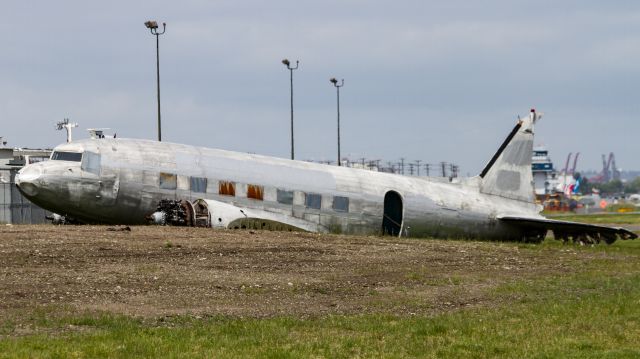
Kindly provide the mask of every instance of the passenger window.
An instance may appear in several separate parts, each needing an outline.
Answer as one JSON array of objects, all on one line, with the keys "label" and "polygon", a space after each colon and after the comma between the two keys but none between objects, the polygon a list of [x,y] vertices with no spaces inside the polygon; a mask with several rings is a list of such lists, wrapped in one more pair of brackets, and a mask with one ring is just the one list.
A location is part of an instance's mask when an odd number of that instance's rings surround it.
[{"label": "passenger window", "polygon": [[207,178],[194,177],[190,177],[190,188],[192,192],[202,193],[206,193],[207,183]]},{"label": "passenger window", "polygon": [[335,211],[340,212],[348,212],[349,210],[349,198],[347,197],[336,196],[333,198],[333,202],[332,207]]},{"label": "passenger window", "polygon": [[182,175],[177,175],[177,189],[180,190],[186,190],[188,191],[190,187],[190,177]]},{"label": "passenger window", "polygon": [[316,209],[320,209],[321,207],[321,196],[322,195],[318,194],[307,193],[305,197],[305,204],[307,208]]},{"label": "passenger window", "polygon": [[294,196],[293,191],[288,191],[277,189],[277,202],[283,204],[292,205],[293,203],[293,198]]},{"label": "passenger window", "polygon": [[177,178],[176,174],[162,173],[161,171],[159,178],[159,184],[160,189],[164,189],[175,190],[177,187]]},{"label": "passenger window", "polygon": [[82,157],[81,169],[84,171],[99,175],[100,173],[101,162],[101,158],[99,154],[88,151],[85,151]]},{"label": "passenger window", "polygon": [[217,180],[209,178],[207,180],[207,184],[206,193],[212,193],[217,194],[219,189],[219,184],[218,180]]},{"label": "passenger window", "polygon": [[235,196],[235,182],[225,181],[219,181],[219,192],[217,192],[221,195]]},{"label": "passenger window", "polygon": [[263,200],[264,191],[264,187],[262,186],[249,184],[247,187],[247,198],[250,198],[259,200]]}]

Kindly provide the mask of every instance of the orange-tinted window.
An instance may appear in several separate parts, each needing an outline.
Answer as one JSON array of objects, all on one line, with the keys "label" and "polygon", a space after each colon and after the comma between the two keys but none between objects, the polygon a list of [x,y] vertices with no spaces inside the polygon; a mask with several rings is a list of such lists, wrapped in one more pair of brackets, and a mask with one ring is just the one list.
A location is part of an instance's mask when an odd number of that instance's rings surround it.
[{"label": "orange-tinted window", "polygon": [[234,182],[226,181],[219,181],[219,192],[217,192],[221,195],[224,195],[235,196],[235,184]]},{"label": "orange-tinted window", "polygon": [[160,189],[164,189],[175,190],[177,187],[177,176],[176,174],[164,173],[161,172],[159,175],[159,185]]},{"label": "orange-tinted window", "polygon": [[247,187],[247,198],[250,198],[259,200],[263,200],[263,196],[264,190],[263,186],[249,184]]}]

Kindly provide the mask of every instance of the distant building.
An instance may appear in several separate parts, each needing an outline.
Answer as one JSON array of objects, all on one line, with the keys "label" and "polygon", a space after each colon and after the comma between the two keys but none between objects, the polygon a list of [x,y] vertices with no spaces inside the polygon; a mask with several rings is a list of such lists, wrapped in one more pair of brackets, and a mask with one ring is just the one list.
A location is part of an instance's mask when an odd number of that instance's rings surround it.
[{"label": "distant building", "polygon": [[15,185],[15,176],[18,171],[27,164],[48,160],[52,150],[40,149],[27,149],[4,147],[4,142],[0,141],[0,223],[25,224],[33,224],[44,223],[48,220],[44,217],[50,213],[32,203],[23,196]]},{"label": "distant building", "polygon": [[532,160],[532,169],[534,184],[534,188],[536,196],[544,196],[553,193],[558,182],[557,177],[557,173],[554,168],[550,157],[546,148],[542,147],[536,147],[533,149]]}]

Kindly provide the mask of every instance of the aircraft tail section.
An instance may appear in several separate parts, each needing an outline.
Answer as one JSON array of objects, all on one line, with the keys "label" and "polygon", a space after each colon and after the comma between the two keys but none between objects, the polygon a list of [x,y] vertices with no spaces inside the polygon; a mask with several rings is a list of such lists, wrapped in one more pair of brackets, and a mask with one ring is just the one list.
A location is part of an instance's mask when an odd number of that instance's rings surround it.
[{"label": "aircraft tail section", "polygon": [[520,120],[488,163],[480,174],[481,179],[480,192],[532,203],[534,202],[534,191],[531,165],[533,146],[534,124],[542,116],[532,109],[529,116]]}]

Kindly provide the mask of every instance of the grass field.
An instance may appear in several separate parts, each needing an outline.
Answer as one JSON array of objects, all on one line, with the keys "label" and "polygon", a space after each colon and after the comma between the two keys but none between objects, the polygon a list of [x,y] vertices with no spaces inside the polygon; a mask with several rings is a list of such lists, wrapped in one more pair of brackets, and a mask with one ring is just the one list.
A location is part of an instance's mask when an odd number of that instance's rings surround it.
[{"label": "grass field", "polygon": [[465,310],[428,317],[403,317],[379,315],[332,316],[310,319],[284,317],[264,319],[210,318],[177,317],[166,321],[146,321],[103,313],[72,315],[51,319],[45,309],[33,318],[35,325],[47,332],[3,340],[0,344],[0,357],[246,357],[296,358],[303,357],[345,358],[350,357],[512,357],[637,358],[640,354],[640,345],[637,339],[640,334],[639,275],[625,275],[618,278],[589,279],[590,274],[570,278],[530,283],[514,283],[496,290],[496,294],[513,298],[513,302],[492,310]]},{"label": "grass field", "polygon": [[[548,238],[542,245],[493,243],[479,243],[483,257],[513,252],[536,263],[550,258],[570,264],[557,271],[508,277],[497,285],[480,286],[480,304],[447,307],[446,302],[425,313],[373,311],[303,315],[268,315],[264,317],[202,313],[154,316],[128,315],[106,310],[83,310],[61,303],[25,307],[6,316],[0,326],[0,358],[29,357],[83,358],[118,357],[232,357],[298,358],[303,357],[347,358],[357,357],[510,358],[640,358],[640,241],[617,241],[614,245],[589,247],[565,245]],[[486,283],[487,270],[470,264],[454,276],[443,275],[425,282],[427,290],[446,286],[454,295],[445,299],[453,302],[457,291],[460,297],[468,296],[468,288]],[[448,241],[445,247],[463,252],[469,249],[467,241]],[[424,274],[412,269],[404,275],[412,281]],[[406,285],[393,289],[402,292],[413,292],[417,287]],[[404,243],[420,245],[423,241],[446,242],[434,240],[411,240]],[[415,303],[406,302],[407,308],[421,307]],[[260,293],[268,300],[269,293]]]},{"label": "grass field", "polygon": [[604,212],[606,213],[601,213],[585,215],[561,214],[557,213],[547,214],[546,217],[551,218],[584,223],[601,224],[635,224],[640,225],[640,213],[631,213],[627,214],[623,213],[618,213]]}]

